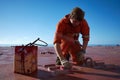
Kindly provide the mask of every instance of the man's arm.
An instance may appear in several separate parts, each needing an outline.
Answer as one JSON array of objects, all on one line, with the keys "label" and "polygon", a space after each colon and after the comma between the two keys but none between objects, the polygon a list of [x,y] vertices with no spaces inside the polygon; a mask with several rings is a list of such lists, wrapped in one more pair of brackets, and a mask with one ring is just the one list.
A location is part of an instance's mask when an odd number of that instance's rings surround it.
[{"label": "man's arm", "polygon": [[90,36],[89,38],[90,33],[90,29],[86,20],[83,20],[83,25],[82,32],[81,32],[83,40],[83,42],[82,46],[83,44],[82,49],[83,51],[87,51],[86,50],[88,43]]},{"label": "man's arm", "polygon": [[64,60],[65,59],[63,55],[62,56],[62,51],[60,47],[60,44],[59,43],[55,43],[54,46],[56,53],[60,60]]},{"label": "man's arm", "polygon": [[70,69],[72,66],[64,57],[62,54],[62,49],[61,51],[60,44],[59,43],[55,43],[54,46],[56,53],[60,60],[62,65],[66,68]]},{"label": "man's arm", "polygon": [[86,53],[86,49],[88,45],[89,39],[89,35],[84,36],[86,35],[82,36],[83,39],[82,50],[85,54]]},{"label": "man's arm", "polygon": [[88,41],[83,41],[82,51],[83,49],[85,52],[88,44]]}]

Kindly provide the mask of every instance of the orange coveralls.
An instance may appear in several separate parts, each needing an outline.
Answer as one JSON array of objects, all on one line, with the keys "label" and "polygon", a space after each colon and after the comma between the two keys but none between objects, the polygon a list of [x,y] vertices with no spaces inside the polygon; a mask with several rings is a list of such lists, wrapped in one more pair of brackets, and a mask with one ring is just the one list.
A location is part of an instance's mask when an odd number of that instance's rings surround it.
[{"label": "orange coveralls", "polygon": [[62,19],[61,19],[57,25],[57,28],[55,33],[54,42],[52,43],[56,44],[54,43],[59,43],[62,51],[63,56],[65,57],[67,53],[68,54],[69,53],[71,55],[73,63],[74,62],[78,61],[77,60],[76,54],[80,52],[81,48],[81,45],[78,40],[79,36],[79,34],[82,34],[83,41],[89,41],[89,27],[85,19],[81,21],[80,20],[80,25],[75,27],[74,28],[70,22],[69,15],[67,15]]}]

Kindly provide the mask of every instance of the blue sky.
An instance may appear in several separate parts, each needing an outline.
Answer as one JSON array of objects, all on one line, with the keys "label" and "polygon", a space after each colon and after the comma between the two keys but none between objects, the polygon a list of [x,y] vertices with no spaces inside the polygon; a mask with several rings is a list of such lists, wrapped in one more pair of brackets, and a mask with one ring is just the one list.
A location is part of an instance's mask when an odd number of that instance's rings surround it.
[{"label": "blue sky", "polygon": [[[0,0],[0,44],[25,44],[33,41],[37,38],[39,37],[40,39],[45,41],[50,44],[54,43],[53,42],[54,34],[56,29],[56,25],[60,19],[70,12],[73,8],[77,6],[81,8],[85,11],[85,18],[87,21],[90,27],[90,39],[89,44],[120,44],[120,15],[119,17],[120,11],[120,0]],[[80,37],[80,42],[81,40],[81,35]]]}]

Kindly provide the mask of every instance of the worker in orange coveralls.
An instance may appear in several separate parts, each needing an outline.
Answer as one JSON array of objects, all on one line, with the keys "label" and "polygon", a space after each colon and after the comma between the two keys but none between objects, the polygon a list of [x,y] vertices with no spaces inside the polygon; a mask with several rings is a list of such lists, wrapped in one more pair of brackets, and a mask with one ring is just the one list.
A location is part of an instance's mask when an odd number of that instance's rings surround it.
[{"label": "worker in orange coveralls", "polygon": [[[71,66],[70,61],[69,63],[69,58],[71,57],[73,65],[74,64],[79,65],[83,63],[84,54],[86,53],[86,48],[88,44],[89,38],[89,31],[90,33],[89,27],[87,22],[84,18],[84,14],[85,14],[83,10],[78,7],[75,7],[71,12],[71,13],[67,15],[58,22],[57,27],[54,38],[54,46],[57,56],[57,61],[56,59],[57,64],[59,64],[67,68],[70,68]],[[79,41],[79,36],[81,33],[83,42],[81,45]]]}]

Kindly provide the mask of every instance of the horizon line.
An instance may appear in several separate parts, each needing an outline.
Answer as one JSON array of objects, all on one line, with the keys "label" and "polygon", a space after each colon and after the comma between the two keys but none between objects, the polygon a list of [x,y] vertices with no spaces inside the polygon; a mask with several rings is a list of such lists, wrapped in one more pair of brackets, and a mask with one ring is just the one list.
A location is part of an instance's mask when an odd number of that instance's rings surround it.
[{"label": "horizon line", "polygon": [[[120,46],[120,44],[88,44],[88,46]],[[0,46],[4,46],[2,47],[7,46],[23,46],[21,45],[25,46],[27,44],[0,44]],[[48,44],[48,46],[53,46],[53,44]]]}]

